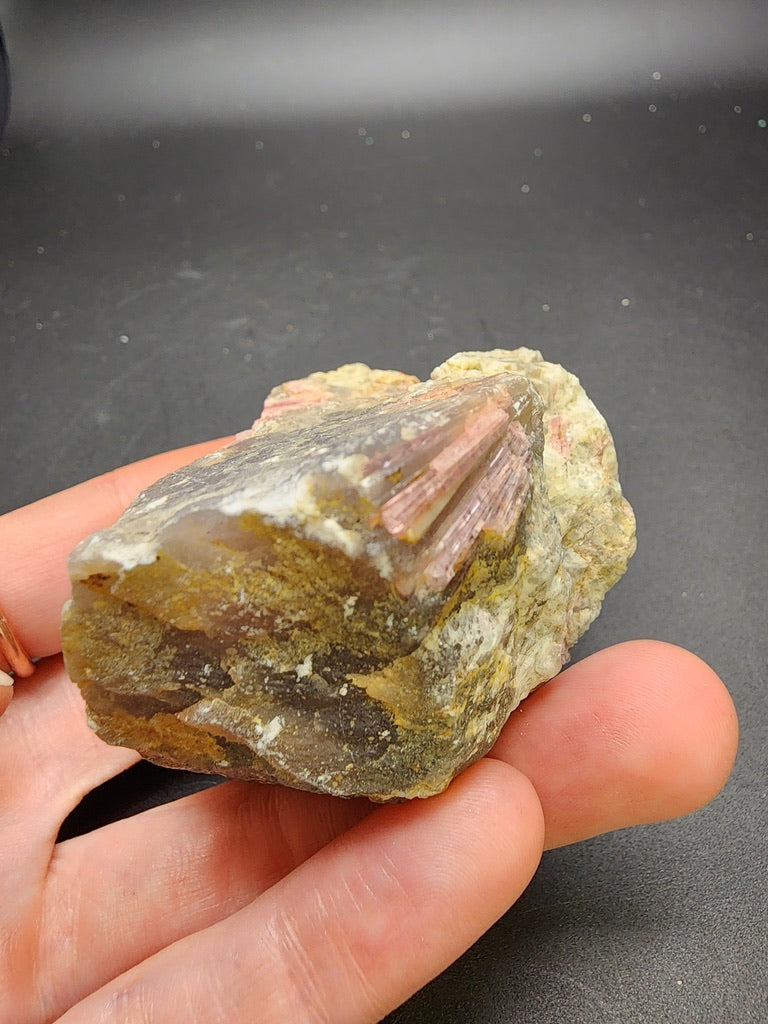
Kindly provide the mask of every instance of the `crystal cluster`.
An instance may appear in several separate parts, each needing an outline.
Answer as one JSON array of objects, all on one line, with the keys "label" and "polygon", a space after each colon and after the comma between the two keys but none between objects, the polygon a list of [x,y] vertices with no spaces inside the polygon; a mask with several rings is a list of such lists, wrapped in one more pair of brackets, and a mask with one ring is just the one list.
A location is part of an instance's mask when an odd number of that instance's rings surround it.
[{"label": "crystal cluster", "polygon": [[159,481],[140,496],[114,526],[81,543],[70,560],[73,594],[64,614],[63,643],[67,667],[85,697],[90,723],[106,741],[129,746],[161,764],[383,801],[440,792],[455,774],[489,749],[510,712],[533,688],[559,671],[569,649],[597,614],[605,593],[621,575],[634,548],[634,520],[618,484],[614,447],[604,421],[572,375],[528,349],[459,354],[435,370],[429,382],[356,364],[281,385],[269,397],[261,417],[235,443]]}]

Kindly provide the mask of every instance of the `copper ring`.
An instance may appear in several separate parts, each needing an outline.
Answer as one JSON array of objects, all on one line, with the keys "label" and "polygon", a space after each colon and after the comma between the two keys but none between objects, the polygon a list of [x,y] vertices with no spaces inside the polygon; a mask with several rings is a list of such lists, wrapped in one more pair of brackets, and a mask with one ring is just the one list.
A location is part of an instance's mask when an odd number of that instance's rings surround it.
[{"label": "copper ring", "polygon": [[15,635],[7,618],[0,607],[0,666],[3,659],[14,675],[21,677],[29,677],[33,672],[35,667],[25,650]]}]

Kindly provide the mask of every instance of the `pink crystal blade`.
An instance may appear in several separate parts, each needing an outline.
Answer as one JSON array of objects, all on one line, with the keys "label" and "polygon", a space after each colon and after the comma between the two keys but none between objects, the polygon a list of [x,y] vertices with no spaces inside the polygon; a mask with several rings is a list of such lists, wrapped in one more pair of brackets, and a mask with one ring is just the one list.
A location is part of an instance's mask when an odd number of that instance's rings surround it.
[{"label": "pink crystal blade", "polygon": [[[425,554],[425,563],[422,573],[425,581],[431,589],[443,589],[453,577],[458,567],[464,560],[483,529],[492,528],[498,533],[514,526],[522,505],[518,496],[527,494],[528,475],[519,457],[502,445],[486,473],[478,478],[459,502]],[[504,492],[515,492],[511,503]]]},{"label": "pink crystal blade", "polygon": [[518,423],[513,421],[503,443],[495,454],[489,466],[488,473],[489,477],[496,477],[499,482],[494,491],[494,501],[487,511],[486,528],[504,536],[515,528],[530,489],[530,468],[532,456],[527,437]]},{"label": "pink crystal blade", "polygon": [[488,530],[509,537],[516,527],[529,492],[531,454],[525,433],[516,422],[512,422],[502,441],[486,466],[478,467],[468,480],[461,495],[451,507],[424,548],[413,571],[402,575],[395,583],[402,596],[408,596],[421,586],[434,591],[443,590],[454,576],[482,532]]},{"label": "pink crystal blade", "polygon": [[453,420],[448,423],[433,427],[370,460],[363,469],[363,491],[372,502],[381,505],[385,503],[427,467],[431,459],[456,438],[462,429],[462,421]]},{"label": "pink crystal blade", "polygon": [[[431,460],[426,471],[385,503],[381,510],[381,522],[392,536],[403,537],[416,526],[416,535],[408,539],[418,539],[431,524],[479,461],[500,437],[509,422],[506,412],[497,406],[489,404],[466,422],[463,430],[456,440],[444,448]],[[435,515],[429,516],[430,509],[434,509]]]}]

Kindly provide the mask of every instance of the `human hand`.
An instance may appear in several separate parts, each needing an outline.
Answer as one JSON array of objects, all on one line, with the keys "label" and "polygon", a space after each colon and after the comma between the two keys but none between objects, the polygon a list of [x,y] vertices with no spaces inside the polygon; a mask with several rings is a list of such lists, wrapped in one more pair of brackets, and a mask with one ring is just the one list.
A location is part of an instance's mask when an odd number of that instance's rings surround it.
[{"label": "human hand", "polygon": [[685,814],[711,799],[725,782],[735,755],[737,728],[733,706],[722,683],[706,665],[684,650],[648,640],[621,644],[579,662],[532,695],[513,713],[491,754],[462,774],[441,796],[383,807],[250,783],[228,782],[57,844],[59,825],[85,794],[139,759],[135,752],[106,745],[87,728],[79,693],[66,676],[59,652],[59,611],[69,592],[65,558],[79,539],[114,520],[137,492],[161,475],[222,444],[218,442],[163,455],[109,474],[0,518],[0,599],[29,653],[41,660],[33,677],[0,689],[0,782],[0,1022],[76,1024],[238,1024],[317,1021],[351,1024],[377,1021],[454,960],[515,902],[530,880],[544,848],[571,843],[608,830]]}]

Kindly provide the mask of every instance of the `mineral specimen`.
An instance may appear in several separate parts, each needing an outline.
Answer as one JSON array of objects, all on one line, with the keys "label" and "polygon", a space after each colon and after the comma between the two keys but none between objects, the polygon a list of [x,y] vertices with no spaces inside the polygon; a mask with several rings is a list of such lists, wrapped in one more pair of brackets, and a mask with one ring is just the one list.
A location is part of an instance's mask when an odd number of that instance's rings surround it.
[{"label": "mineral specimen", "polygon": [[528,349],[458,354],[434,371],[429,382],[356,364],[282,385],[270,394],[260,419],[233,444],[159,481],[140,496],[115,525],[82,542],[70,560],[73,595],[64,613],[63,646],[68,670],[85,697],[90,724],[106,741],[135,748],[156,763],[374,800],[427,796],[443,789],[455,774],[489,750],[511,710],[536,686],[556,674],[634,551],[634,518],[618,484],[615,451],[607,426],[573,375]]}]

